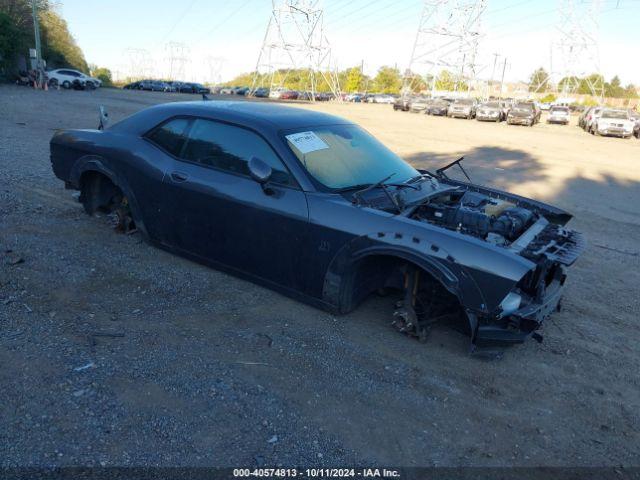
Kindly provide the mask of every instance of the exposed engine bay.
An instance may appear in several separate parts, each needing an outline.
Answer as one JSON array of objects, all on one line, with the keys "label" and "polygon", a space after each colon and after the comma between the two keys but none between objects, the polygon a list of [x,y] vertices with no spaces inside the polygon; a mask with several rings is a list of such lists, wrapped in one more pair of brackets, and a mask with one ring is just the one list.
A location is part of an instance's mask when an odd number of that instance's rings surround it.
[{"label": "exposed engine bay", "polygon": [[480,238],[496,245],[503,246],[509,245],[523,233],[540,217],[528,209],[517,206],[513,203],[471,191],[450,191],[440,196],[434,197],[414,211],[412,217],[418,220],[424,221],[453,230]]}]

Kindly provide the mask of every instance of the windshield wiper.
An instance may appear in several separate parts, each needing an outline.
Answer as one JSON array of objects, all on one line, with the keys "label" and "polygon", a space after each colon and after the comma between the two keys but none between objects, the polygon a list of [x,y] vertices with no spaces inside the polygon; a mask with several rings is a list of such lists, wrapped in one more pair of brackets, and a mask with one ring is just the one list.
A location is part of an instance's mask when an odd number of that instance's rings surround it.
[{"label": "windshield wiper", "polygon": [[[353,193],[352,202],[357,205],[361,203],[363,199],[361,195],[376,188],[380,187],[393,205],[397,209],[398,213],[402,213],[402,208],[397,198],[391,195],[386,186],[389,186],[384,183],[396,174],[394,172],[381,180]],[[393,184],[395,187],[401,184]]]},{"label": "windshield wiper", "polygon": [[386,189],[384,186],[384,182],[385,182],[395,175],[395,172],[375,183],[368,185],[364,188],[361,189],[354,192],[353,197],[359,200],[363,199],[361,198],[362,194],[381,186],[386,193]]}]

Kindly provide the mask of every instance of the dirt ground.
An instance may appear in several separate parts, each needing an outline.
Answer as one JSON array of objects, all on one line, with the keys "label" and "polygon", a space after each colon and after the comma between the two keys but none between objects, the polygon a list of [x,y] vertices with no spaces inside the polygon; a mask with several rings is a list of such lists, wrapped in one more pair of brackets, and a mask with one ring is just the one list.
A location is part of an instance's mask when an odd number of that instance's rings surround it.
[{"label": "dirt ground", "polygon": [[106,217],[88,217],[50,170],[48,141],[56,128],[96,128],[98,103],[105,105],[114,121],[154,103],[192,98],[185,95],[111,90],[35,92],[25,88],[1,86],[0,95],[0,466],[106,465],[221,466],[364,465],[427,466],[640,466],[640,333],[640,140],[592,137],[575,126],[540,125],[530,128],[394,112],[390,105],[339,104],[297,105],[337,114],[356,121],[417,167],[437,168],[463,154],[473,180],[553,203],[576,214],[571,226],[585,233],[590,247],[570,270],[563,310],[544,326],[544,343],[531,342],[509,349],[501,360],[488,361],[468,354],[468,338],[447,329],[437,329],[426,345],[404,337],[390,327],[392,307],[385,298],[371,298],[354,313],[338,318],[254,285],[148,246],[136,235],[115,234]]}]

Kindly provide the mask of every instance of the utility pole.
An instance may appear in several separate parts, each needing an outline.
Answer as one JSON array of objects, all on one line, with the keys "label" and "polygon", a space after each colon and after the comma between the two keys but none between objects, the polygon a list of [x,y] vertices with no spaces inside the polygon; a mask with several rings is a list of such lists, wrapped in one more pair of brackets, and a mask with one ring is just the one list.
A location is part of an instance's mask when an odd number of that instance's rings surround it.
[{"label": "utility pole", "polygon": [[497,53],[494,53],[494,60],[493,67],[491,75],[489,84],[490,86],[490,91],[493,92],[493,84],[496,67],[498,57],[501,56]]},{"label": "utility pole", "polygon": [[43,64],[42,60],[40,36],[39,23],[37,11],[37,0],[32,0],[32,14],[33,18],[34,30],[36,53],[36,69],[38,73],[38,83],[44,79]]},{"label": "utility pole", "polygon": [[501,99],[502,98],[504,81],[505,74],[507,62],[507,58],[505,57],[503,65],[501,80],[500,87],[499,99]]}]

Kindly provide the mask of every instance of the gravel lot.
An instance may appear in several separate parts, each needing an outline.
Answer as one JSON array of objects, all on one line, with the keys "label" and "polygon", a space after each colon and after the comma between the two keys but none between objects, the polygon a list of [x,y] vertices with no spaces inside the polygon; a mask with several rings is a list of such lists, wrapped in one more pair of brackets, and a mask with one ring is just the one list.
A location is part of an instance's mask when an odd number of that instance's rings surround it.
[{"label": "gravel lot", "polygon": [[111,90],[38,92],[4,85],[0,89],[0,443],[0,466],[107,465],[219,466],[293,465],[546,466],[640,465],[639,297],[640,269],[640,141],[592,137],[574,126],[539,125],[529,128],[393,112],[390,105],[301,105],[354,119],[415,165],[435,168],[464,154],[473,179],[554,203],[576,214],[571,226],[586,233],[590,248],[571,270],[563,311],[546,324],[542,345],[532,341],[507,351],[501,360],[488,361],[469,355],[467,338],[447,329],[436,329],[427,345],[401,336],[390,325],[392,307],[385,298],[372,298],[353,314],[338,318],[253,285],[146,245],[138,235],[123,236],[113,232],[106,217],[88,217],[50,170],[48,141],[56,128],[96,128],[98,103],[106,105],[114,121],[154,103],[192,98],[185,95]]}]

